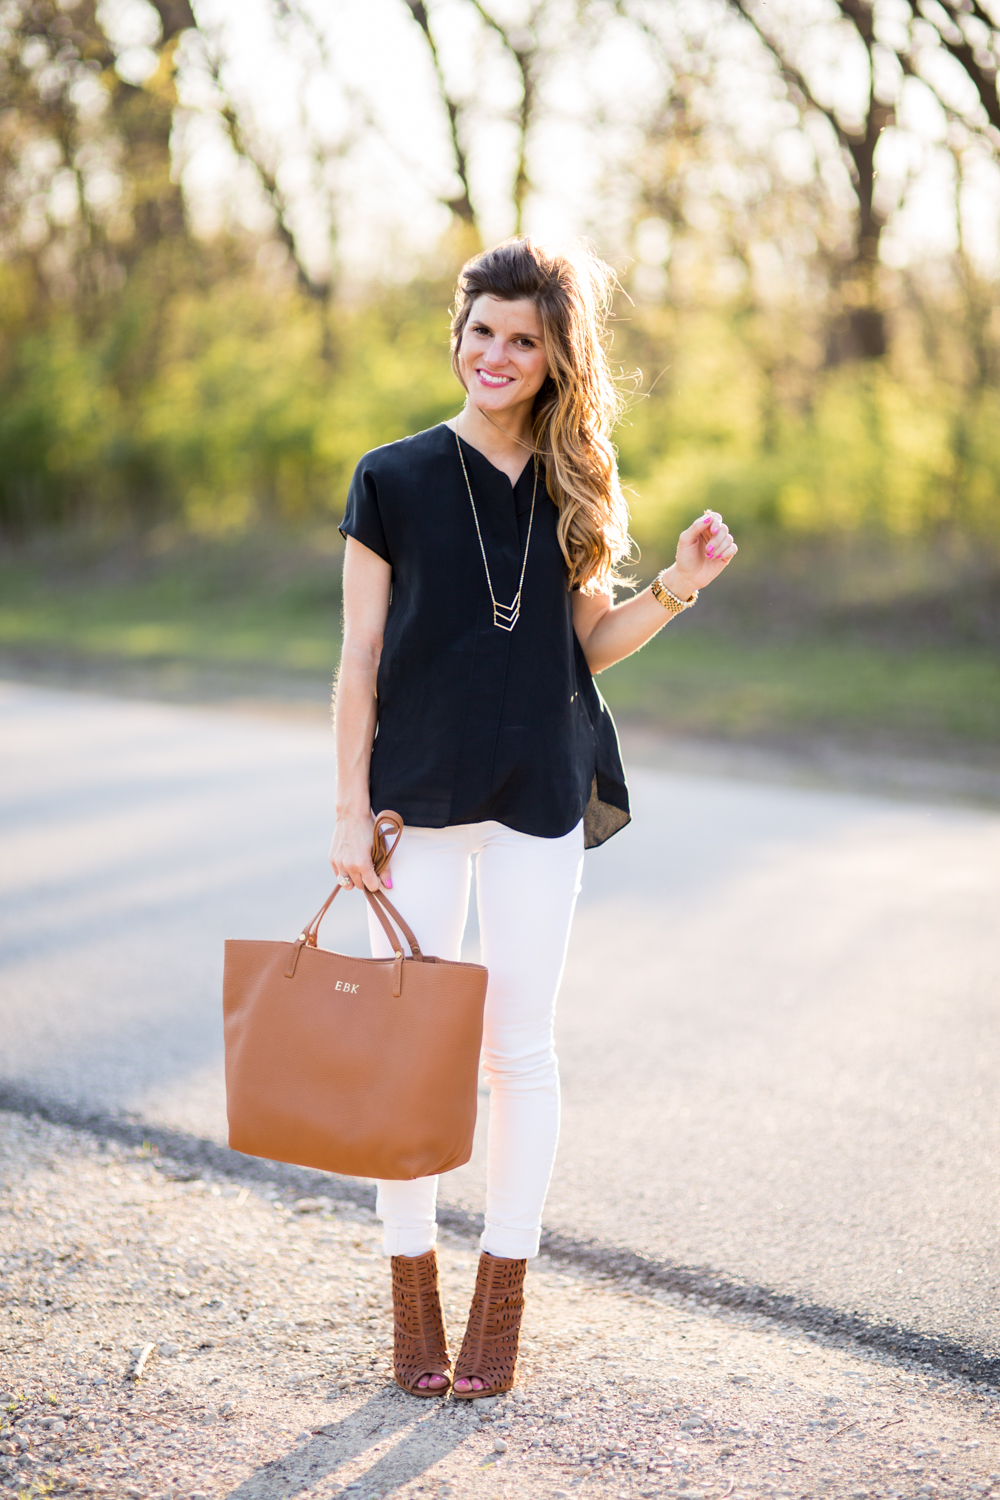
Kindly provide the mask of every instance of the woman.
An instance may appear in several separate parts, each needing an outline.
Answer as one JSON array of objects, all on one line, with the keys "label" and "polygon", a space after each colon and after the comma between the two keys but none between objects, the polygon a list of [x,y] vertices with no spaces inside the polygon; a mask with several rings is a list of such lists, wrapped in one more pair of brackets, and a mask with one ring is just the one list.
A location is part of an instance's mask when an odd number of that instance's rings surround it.
[{"label": "woman", "polygon": [[[482,958],[489,972],[482,1066],[491,1091],[485,1224],[473,1303],[453,1382],[438,1293],[435,1210],[437,1178],[378,1182],[377,1208],[392,1266],[396,1381],[412,1394],[473,1399],[509,1390],[514,1381],[526,1262],[538,1253],[541,1217],[557,1143],[560,1098],[552,1023],[585,848],[598,845],[630,820],[615,727],[591,677],[643,646],[723,570],[738,550],[720,516],[708,511],[681,534],[675,562],[643,593],[614,605],[615,567],[628,552],[627,511],[608,434],[621,409],[602,341],[614,273],[593,257],[569,259],[518,237],[471,260],[460,275],[452,333],[452,366],[468,397],[456,419],[366,454],[354,474],[344,520],[344,638],[336,706],[337,814],[330,861],[342,886],[386,886],[427,952],[458,959],[475,855]],[[373,814],[393,808],[408,826],[380,883],[371,863]],[[389,957],[387,939],[372,920],[372,953]]]}]

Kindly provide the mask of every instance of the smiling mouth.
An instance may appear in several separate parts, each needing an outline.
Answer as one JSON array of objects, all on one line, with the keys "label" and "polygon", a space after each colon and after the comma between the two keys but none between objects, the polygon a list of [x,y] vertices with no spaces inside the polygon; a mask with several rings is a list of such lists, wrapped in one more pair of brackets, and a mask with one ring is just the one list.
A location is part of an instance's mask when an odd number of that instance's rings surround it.
[{"label": "smiling mouth", "polygon": [[513,382],[513,377],[492,374],[482,369],[477,369],[476,373],[480,381],[489,387],[498,389],[507,386]]}]

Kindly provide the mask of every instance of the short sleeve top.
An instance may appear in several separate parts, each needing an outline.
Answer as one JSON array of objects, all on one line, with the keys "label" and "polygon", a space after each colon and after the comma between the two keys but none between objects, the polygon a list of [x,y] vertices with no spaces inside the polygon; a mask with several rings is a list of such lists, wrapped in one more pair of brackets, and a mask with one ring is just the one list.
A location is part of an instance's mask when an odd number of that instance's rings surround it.
[{"label": "short sleeve top", "polygon": [[[512,631],[498,629],[455,434],[444,424],[366,453],[354,472],[341,531],[381,556],[392,568],[391,594],[377,679],[377,728],[371,760],[371,806],[392,809],[413,826],[439,827],[493,820],[530,835],[549,838],[565,835],[583,818],[587,848],[602,843],[630,820],[628,793],[613,719],[594,683],[573,627],[572,596],[556,531],[558,515],[540,467],[518,622]],[[506,605],[516,596],[532,505],[534,466],[530,460],[515,485],[476,449],[461,444],[495,597]]]}]

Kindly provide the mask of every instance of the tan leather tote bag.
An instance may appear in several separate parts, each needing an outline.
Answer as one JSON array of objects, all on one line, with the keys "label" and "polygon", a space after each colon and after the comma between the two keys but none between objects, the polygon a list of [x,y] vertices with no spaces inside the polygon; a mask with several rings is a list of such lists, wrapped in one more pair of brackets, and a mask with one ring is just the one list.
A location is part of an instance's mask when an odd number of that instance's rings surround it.
[{"label": "tan leather tote bag", "polygon": [[[338,885],[296,942],[237,940],[225,943],[224,994],[225,1063],[230,1147],[246,1154],[362,1177],[408,1179],[444,1172],[467,1162],[472,1151],[487,972],[482,965],[443,960],[423,954],[414,935],[382,891],[364,893],[394,948],[393,959],[350,957],[317,947],[318,926],[340,889]],[[373,855],[376,871],[384,869],[402,832],[402,819],[384,811],[376,821]],[[405,935],[409,957],[389,920]],[[395,836],[388,845],[383,830],[387,825]]]}]

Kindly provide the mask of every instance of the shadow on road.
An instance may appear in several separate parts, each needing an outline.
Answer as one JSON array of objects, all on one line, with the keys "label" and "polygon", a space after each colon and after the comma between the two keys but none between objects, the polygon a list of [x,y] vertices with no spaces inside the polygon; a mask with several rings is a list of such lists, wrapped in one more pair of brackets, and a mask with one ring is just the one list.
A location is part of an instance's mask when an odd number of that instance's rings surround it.
[{"label": "shadow on road", "polygon": [[360,1480],[366,1492],[388,1493],[418,1478],[462,1445],[469,1431],[439,1403],[418,1402],[391,1388],[374,1396],[361,1410],[316,1431],[311,1441],[303,1443],[282,1458],[273,1461],[229,1492],[226,1500],[289,1500],[401,1432],[406,1435],[373,1463]]}]

